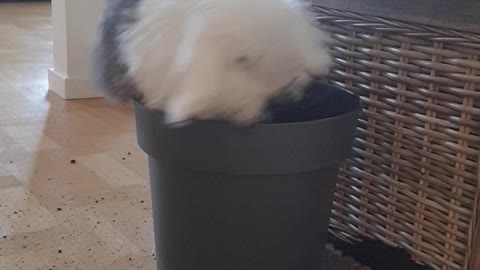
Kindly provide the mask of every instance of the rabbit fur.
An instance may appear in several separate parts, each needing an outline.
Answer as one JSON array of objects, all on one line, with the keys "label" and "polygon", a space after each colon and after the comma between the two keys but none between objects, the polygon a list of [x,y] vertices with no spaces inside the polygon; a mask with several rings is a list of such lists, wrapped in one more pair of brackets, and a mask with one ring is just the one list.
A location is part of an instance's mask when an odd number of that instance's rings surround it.
[{"label": "rabbit fur", "polygon": [[106,6],[99,29],[94,54],[93,68],[95,83],[109,100],[123,103],[133,98],[139,100],[149,109],[160,110],[165,113],[165,121],[170,124],[186,123],[194,119],[221,119],[243,125],[252,123],[264,117],[266,105],[270,99],[282,95],[301,96],[302,88],[313,80],[328,73],[331,63],[328,46],[329,36],[317,27],[307,4],[297,0],[107,0]]}]

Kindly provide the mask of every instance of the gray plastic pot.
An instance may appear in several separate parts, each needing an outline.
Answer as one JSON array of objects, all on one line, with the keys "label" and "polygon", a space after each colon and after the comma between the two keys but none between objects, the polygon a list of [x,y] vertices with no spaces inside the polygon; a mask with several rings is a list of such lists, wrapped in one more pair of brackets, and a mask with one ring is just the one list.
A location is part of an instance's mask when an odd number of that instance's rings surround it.
[{"label": "gray plastic pot", "polygon": [[139,145],[149,156],[149,164],[158,270],[321,270],[339,163],[350,153],[359,111],[359,98],[345,91],[322,83],[314,83],[307,90],[303,101],[287,104],[271,104],[272,121],[245,128],[239,128],[220,121],[200,121],[181,128],[171,128],[163,124],[162,112],[148,110],[139,103],[135,104],[137,131]]}]

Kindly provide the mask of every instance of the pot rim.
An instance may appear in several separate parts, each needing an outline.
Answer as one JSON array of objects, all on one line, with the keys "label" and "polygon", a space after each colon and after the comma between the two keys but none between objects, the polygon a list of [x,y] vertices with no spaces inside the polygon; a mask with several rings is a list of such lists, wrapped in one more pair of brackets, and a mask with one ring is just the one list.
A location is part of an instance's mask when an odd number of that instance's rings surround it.
[{"label": "pot rim", "polygon": [[[355,109],[348,112],[329,117],[312,120],[293,122],[269,123],[263,123],[259,122],[245,127],[260,127],[264,128],[269,127],[300,126],[316,125],[323,122],[327,122],[336,120],[340,118],[347,117],[352,114],[356,114],[363,110],[359,107]],[[224,124],[231,125],[231,122],[224,120],[217,120],[213,119],[209,120],[204,120],[194,119],[191,123],[200,124]],[[163,110],[150,109],[140,102],[136,100],[133,100],[134,103],[142,107],[151,113],[160,114],[164,114]],[[237,127],[242,127],[241,125]]]}]

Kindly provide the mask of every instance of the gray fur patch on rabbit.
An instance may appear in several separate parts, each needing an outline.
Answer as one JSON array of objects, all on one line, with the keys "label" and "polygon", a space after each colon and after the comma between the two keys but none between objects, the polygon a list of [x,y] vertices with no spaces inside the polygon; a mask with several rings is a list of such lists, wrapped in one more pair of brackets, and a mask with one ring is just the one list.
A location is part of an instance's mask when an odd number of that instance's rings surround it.
[{"label": "gray fur patch on rabbit", "polygon": [[135,84],[133,79],[128,73],[128,67],[123,59],[123,55],[121,51],[121,42],[119,38],[123,31],[128,28],[137,21],[136,12],[138,6],[141,0],[107,0],[105,9],[98,31],[97,43],[93,52],[93,77],[95,85],[105,96],[109,101],[124,103],[132,99],[141,99],[142,95]]}]

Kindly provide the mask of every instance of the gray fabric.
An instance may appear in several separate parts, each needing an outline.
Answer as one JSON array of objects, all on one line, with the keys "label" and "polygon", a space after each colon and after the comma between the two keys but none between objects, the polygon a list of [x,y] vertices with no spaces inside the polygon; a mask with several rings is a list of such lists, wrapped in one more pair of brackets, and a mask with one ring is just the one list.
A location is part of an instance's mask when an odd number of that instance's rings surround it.
[{"label": "gray fabric", "polygon": [[127,74],[128,68],[126,64],[122,59],[121,46],[119,39],[121,32],[136,22],[136,10],[141,0],[107,0],[105,10],[98,29],[98,42],[94,48],[93,59],[93,74],[94,82],[99,89],[104,93],[107,98],[119,102],[126,102],[133,98],[137,99],[141,98],[139,93],[132,78]]}]

